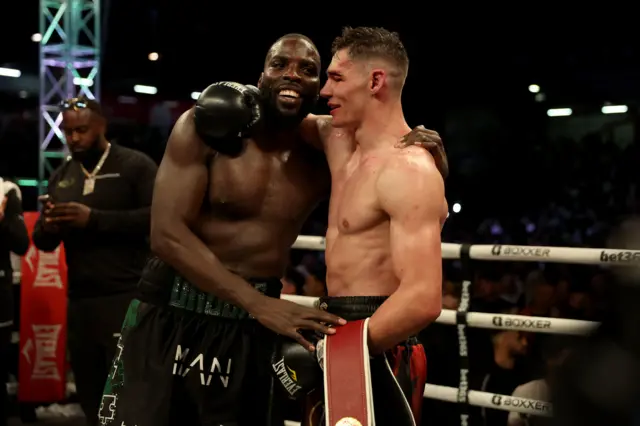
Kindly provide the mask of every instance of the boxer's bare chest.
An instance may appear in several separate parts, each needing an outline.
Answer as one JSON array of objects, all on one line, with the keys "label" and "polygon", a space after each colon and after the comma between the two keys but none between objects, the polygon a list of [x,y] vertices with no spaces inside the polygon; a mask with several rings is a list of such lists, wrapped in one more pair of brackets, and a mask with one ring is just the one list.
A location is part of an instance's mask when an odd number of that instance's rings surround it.
[{"label": "boxer's bare chest", "polygon": [[329,226],[342,235],[360,233],[377,225],[385,219],[384,213],[380,207],[376,189],[376,182],[382,168],[386,161],[383,155],[371,154],[363,155],[356,152],[335,177],[333,183],[330,210],[330,222]]},{"label": "boxer's bare chest", "polygon": [[266,151],[261,149],[252,141],[248,141],[245,151],[239,156],[234,158],[216,154],[211,160],[209,166],[210,173],[208,193],[208,201],[212,214],[221,219],[241,220],[258,218],[270,221],[302,221],[329,189],[330,184],[328,168],[320,153],[314,152],[311,148],[304,146],[296,146],[291,149]]}]

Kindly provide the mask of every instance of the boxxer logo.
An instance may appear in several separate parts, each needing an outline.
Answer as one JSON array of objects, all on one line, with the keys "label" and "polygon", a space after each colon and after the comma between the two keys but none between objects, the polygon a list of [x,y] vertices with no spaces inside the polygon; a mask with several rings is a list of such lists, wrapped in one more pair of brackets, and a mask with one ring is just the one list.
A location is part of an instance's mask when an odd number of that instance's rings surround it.
[{"label": "boxxer logo", "polygon": [[492,322],[495,326],[500,327],[504,327],[514,329],[551,329],[551,321],[546,320],[542,320],[523,318],[512,318],[504,316],[493,316]]},{"label": "boxxer logo", "polygon": [[550,249],[545,248],[541,247],[519,246],[501,245],[494,245],[491,250],[491,254],[494,256],[509,256],[532,257],[541,257],[545,258],[549,257],[550,253]]},{"label": "boxxer logo", "polygon": [[185,377],[194,369],[193,375],[195,373],[200,375],[200,383],[204,386],[210,386],[214,376],[218,376],[223,387],[227,388],[229,381],[229,377],[231,373],[232,359],[221,360],[214,356],[209,368],[205,370],[205,359],[204,354],[200,353],[189,363],[185,362],[190,350],[189,348],[183,349],[179,344],[176,349],[175,360],[173,367],[173,375],[177,375]]}]

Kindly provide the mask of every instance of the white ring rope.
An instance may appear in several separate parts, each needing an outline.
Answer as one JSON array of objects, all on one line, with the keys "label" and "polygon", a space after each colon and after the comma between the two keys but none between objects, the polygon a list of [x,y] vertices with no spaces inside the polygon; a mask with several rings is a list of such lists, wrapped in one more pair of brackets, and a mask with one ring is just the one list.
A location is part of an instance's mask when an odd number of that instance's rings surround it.
[{"label": "white ring rope", "polygon": [[[600,323],[595,322],[576,320],[516,315],[494,314],[475,312],[467,312],[466,317],[466,325],[471,327],[491,329],[502,329],[554,334],[582,335],[587,334],[594,330]],[[468,405],[542,416],[550,416],[552,405],[548,402],[478,391],[468,390]],[[423,397],[438,400],[457,403],[459,388],[430,384],[426,384]],[[320,298],[314,297],[282,294],[281,298],[309,307],[318,307]],[[440,316],[436,319],[436,323],[456,325],[457,311],[443,309]],[[300,424],[295,422],[289,422],[288,425],[293,426]]]},{"label": "white ring rope", "polygon": [[[476,328],[512,330],[533,332],[549,334],[580,335],[584,335],[588,334],[596,328],[600,324],[597,322],[546,317],[538,317],[518,315],[498,314],[494,314],[478,312],[468,312],[466,315],[466,325]],[[280,297],[308,307],[318,307],[319,302],[319,298],[306,296],[292,295],[284,294]],[[454,310],[442,309],[440,315],[435,322],[440,324],[457,325],[456,321],[458,312]]]},{"label": "white ring rope", "polygon": [[[510,396],[481,391],[468,390],[468,404],[473,406],[490,408],[504,411],[515,412],[540,416],[551,416],[552,412],[552,404],[545,401]],[[423,397],[448,402],[457,403],[459,388],[430,384],[426,384],[424,390]],[[299,426],[300,422],[286,421],[284,426]]]},{"label": "white ring rope", "polygon": [[[468,245],[468,259],[491,261],[516,261],[598,265],[603,264],[640,266],[640,250],[632,250],[536,246],[501,245]],[[584,335],[593,331],[600,323],[590,321],[476,312],[458,312],[454,310],[442,309],[436,323],[488,329],[501,329],[553,334]],[[467,390],[466,395],[466,405],[477,406],[540,416],[551,416],[552,404],[548,402],[472,390]],[[460,388],[430,384],[426,384],[423,396],[427,398],[456,403],[460,402]],[[325,250],[326,242],[324,237],[299,235],[292,248],[311,250]],[[442,259],[461,259],[463,244],[441,243]],[[281,295],[282,298],[310,307],[318,307],[318,298],[293,295]],[[287,421],[285,426],[299,426],[299,423]],[[457,317],[464,314],[464,325]],[[468,371],[461,368],[461,374]]]},{"label": "white ring rope", "polygon": [[[510,411],[541,416],[551,416],[552,404],[548,402],[538,400],[491,393],[482,391],[468,390],[468,401],[469,405],[496,409],[506,411]],[[423,396],[427,398],[456,403],[458,399],[459,388],[430,384],[426,384]]]},{"label": "white ring rope", "polygon": [[[576,264],[591,264],[640,265],[640,250],[629,250],[594,248],[579,248],[544,246],[500,245],[470,245],[469,257],[474,260],[497,261],[511,261],[544,262]],[[325,237],[300,235],[292,247],[297,249],[318,250],[325,250]],[[460,259],[462,244],[442,243],[442,259]]]}]

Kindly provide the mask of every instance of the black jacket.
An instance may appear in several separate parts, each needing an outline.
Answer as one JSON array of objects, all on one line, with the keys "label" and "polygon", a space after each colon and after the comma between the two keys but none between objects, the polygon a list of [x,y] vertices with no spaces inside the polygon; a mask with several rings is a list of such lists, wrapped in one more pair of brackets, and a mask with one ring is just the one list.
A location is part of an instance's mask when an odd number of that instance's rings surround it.
[{"label": "black jacket", "polygon": [[36,247],[43,251],[54,251],[63,241],[68,271],[68,293],[70,299],[120,294],[134,291],[149,253],[150,210],[153,188],[157,167],[155,163],[143,153],[112,144],[110,153],[96,178],[95,189],[91,194],[83,195],[84,174],[78,162],[70,160],[57,169],[49,179],[48,194],[54,202],[78,202],[91,208],[89,222],[85,228],[62,228],[59,234],[51,234],[44,229],[41,215],[35,226],[33,240]]},{"label": "black jacket", "polygon": [[[12,292],[13,272],[10,255],[11,252],[22,256],[26,254],[29,246],[29,236],[23,218],[23,213],[20,199],[16,189],[12,189],[6,193],[7,201],[3,218],[0,222],[0,323],[5,323],[13,319],[13,303]],[[0,182],[0,202],[4,196],[4,186]]]}]

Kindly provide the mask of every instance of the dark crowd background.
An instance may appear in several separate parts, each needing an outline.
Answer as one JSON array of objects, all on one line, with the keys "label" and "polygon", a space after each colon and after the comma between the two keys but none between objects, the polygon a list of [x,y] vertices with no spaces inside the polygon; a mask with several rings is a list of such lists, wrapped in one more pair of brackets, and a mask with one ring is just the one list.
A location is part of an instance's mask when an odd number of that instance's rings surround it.
[{"label": "dark crowd background", "polygon": [[[478,23],[460,24],[445,37],[446,23],[434,23],[438,28],[429,30],[421,20],[367,18],[365,13],[356,18],[310,19],[288,9],[260,17],[257,23],[211,23],[212,10],[200,2],[185,1],[179,10],[159,2],[111,2],[103,36],[102,100],[109,119],[109,137],[113,142],[145,152],[159,162],[174,120],[193,103],[189,95],[220,79],[256,84],[268,46],[286,32],[300,32],[314,39],[327,66],[331,41],[343,25],[383,26],[399,32],[406,45],[411,63],[403,104],[410,126],[422,124],[441,133],[449,157],[451,173],[445,184],[451,213],[441,234],[444,242],[567,246],[572,247],[605,247],[612,228],[638,210],[638,85],[632,76],[640,70],[640,46],[622,37],[610,42],[591,40],[586,30],[570,45],[552,42],[557,35],[550,30],[531,35],[539,26],[534,22],[488,32]],[[504,262],[475,263],[470,311],[513,313],[543,317],[600,320],[607,310],[613,278],[608,269],[595,266]],[[0,78],[0,176],[21,183],[24,210],[37,210],[36,189],[25,182],[37,178],[39,150],[37,72],[37,45],[28,39],[37,31],[37,7],[24,1],[21,15],[34,17],[33,22],[0,48],[0,65],[21,68],[24,77],[17,79]],[[511,395],[519,385],[538,380],[551,383],[550,372],[573,345],[573,339],[537,334],[470,331],[471,389]],[[429,383],[458,387],[459,373],[455,328],[434,324],[421,334],[428,356]],[[324,294],[324,253],[294,250],[284,284],[284,292],[316,296]],[[459,262],[444,261],[443,308],[456,309],[460,302],[462,276]],[[460,424],[456,404],[425,400],[424,425]],[[301,233],[308,235],[324,235],[328,205],[324,203],[314,212]],[[472,424],[506,426],[508,412],[472,410]],[[600,109],[608,104],[629,106],[626,113],[604,115]],[[134,83],[158,87],[156,96],[134,93]],[[547,111],[554,108],[572,108],[571,116],[549,117]],[[510,426],[536,420],[509,418]],[[148,61],[149,52],[159,52],[159,61]],[[541,89],[536,94],[528,89],[533,83]],[[12,31],[0,25],[0,35]]]}]

